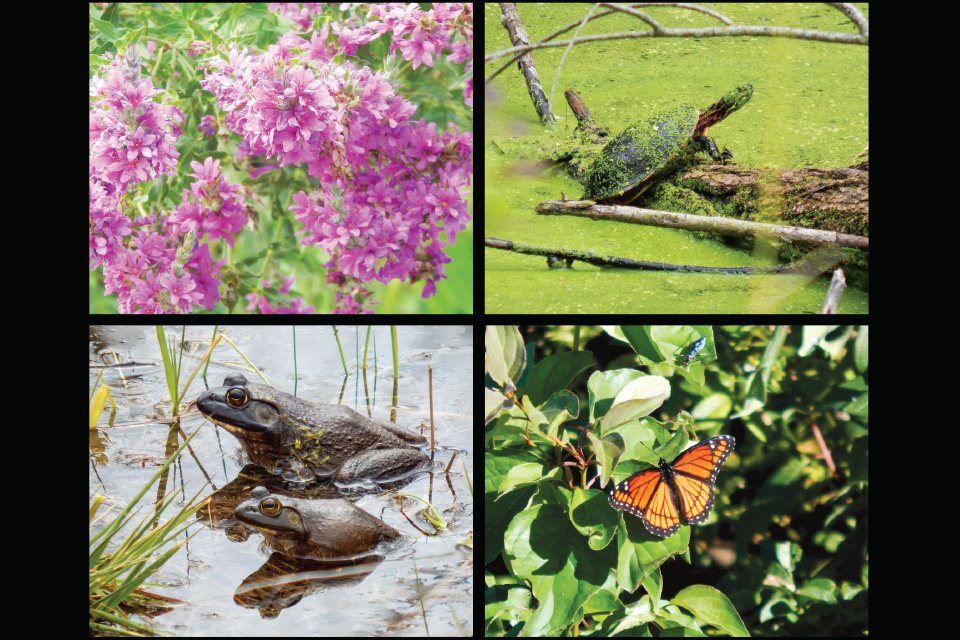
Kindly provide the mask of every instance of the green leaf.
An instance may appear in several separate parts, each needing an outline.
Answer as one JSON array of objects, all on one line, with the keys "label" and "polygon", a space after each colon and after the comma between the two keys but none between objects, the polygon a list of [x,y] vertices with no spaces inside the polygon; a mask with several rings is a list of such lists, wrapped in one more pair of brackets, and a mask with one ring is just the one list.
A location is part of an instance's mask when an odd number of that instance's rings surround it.
[{"label": "green leaf", "polygon": [[108,22],[115,23],[119,15],[118,6],[119,8],[119,3],[110,3],[101,15],[101,20]]},{"label": "green leaf", "polygon": [[126,33],[117,44],[118,52],[123,52],[130,46],[137,46],[137,43],[146,30],[146,27],[141,27],[140,29]]},{"label": "green leaf", "polygon": [[93,24],[99,31],[103,38],[111,42],[114,42],[121,37],[123,32],[119,31],[112,24],[91,17],[91,21]]}]

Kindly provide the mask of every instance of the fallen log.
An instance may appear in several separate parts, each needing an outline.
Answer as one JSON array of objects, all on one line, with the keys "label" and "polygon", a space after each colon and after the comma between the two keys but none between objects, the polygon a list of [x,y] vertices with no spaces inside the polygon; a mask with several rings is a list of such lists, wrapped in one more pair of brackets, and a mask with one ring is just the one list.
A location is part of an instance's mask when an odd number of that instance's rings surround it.
[{"label": "fallen log", "polygon": [[803,266],[798,264],[738,267],[712,267],[650,262],[612,256],[601,256],[588,252],[553,247],[541,246],[486,237],[484,246],[531,255],[539,255],[547,258],[548,267],[553,268],[562,267],[561,261],[566,260],[566,267],[570,266],[575,259],[597,266],[663,271],[685,271],[701,273],[747,274],[758,273],[814,275],[822,272],[822,264],[815,267],[811,265]]},{"label": "fallen log", "polygon": [[753,222],[720,217],[699,216],[626,206],[598,205],[589,200],[571,201],[547,201],[536,206],[536,213],[540,215],[566,215],[586,217],[596,220],[610,220],[670,228],[680,228],[738,237],[779,237],[782,241],[808,244],[829,245],[869,250],[869,237],[820,230]]}]

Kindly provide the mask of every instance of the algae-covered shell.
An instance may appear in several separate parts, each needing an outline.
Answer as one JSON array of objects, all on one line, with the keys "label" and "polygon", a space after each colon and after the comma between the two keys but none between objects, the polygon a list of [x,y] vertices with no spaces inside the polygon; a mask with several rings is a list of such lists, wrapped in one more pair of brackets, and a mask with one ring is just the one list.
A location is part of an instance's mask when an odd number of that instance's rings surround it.
[{"label": "algae-covered shell", "polygon": [[697,126],[700,110],[688,105],[682,105],[659,113],[648,120],[628,127],[602,150],[588,174],[583,198],[600,202],[614,200],[628,202],[633,199],[649,186],[652,177],[665,168],[684,151]]}]

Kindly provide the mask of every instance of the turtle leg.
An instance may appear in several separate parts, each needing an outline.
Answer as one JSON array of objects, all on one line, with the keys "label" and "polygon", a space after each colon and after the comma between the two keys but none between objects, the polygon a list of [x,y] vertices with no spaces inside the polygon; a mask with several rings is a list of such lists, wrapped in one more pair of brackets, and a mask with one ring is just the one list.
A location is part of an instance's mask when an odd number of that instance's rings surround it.
[{"label": "turtle leg", "polygon": [[715,161],[724,164],[726,159],[729,159],[733,157],[732,153],[729,149],[725,148],[723,152],[719,152],[718,148],[713,139],[703,135],[699,135],[697,136],[693,136],[693,140],[699,145],[700,149],[707,153]]}]

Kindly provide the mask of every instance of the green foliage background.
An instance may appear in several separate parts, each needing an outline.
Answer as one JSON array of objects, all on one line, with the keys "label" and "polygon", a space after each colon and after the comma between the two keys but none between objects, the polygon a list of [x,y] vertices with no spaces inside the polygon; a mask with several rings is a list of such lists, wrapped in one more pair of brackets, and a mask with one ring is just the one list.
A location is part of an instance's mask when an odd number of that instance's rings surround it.
[{"label": "green foliage background", "polygon": [[[487,636],[702,636],[710,626],[731,636],[865,636],[869,587],[867,454],[869,435],[868,326],[767,326],[549,326],[487,327],[487,427],[485,431],[485,628]],[[736,448],[717,478],[714,511],[709,520],[663,539],[647,532],[638,518],[609,507],[607,474],[614,483],[638,470],[632,452],[644,449],[646,466],[656,465],[658,454],[671,460],[684,446],[670,449],[675,439],[695,442],[721,433],[736,436]],[[615,376],[664,378],[671,392],[652,413],[604,432],[603,419],[626,405],[610,402],[623,388],[608,388]],[[707,346],[689,368],[680,367],[687,346],[696,335],[708,337]],[[591,422],[591,434],[580,440],[581,427]],[[582,460],[574,453],[581,442]]]}]

